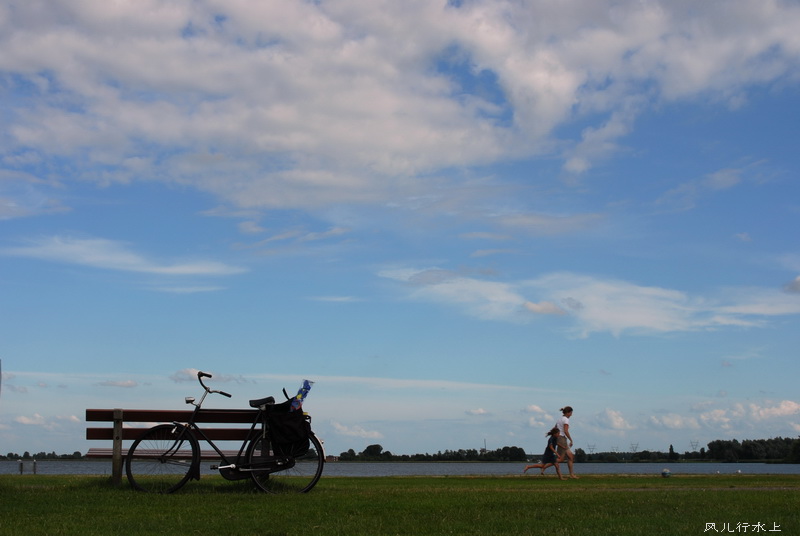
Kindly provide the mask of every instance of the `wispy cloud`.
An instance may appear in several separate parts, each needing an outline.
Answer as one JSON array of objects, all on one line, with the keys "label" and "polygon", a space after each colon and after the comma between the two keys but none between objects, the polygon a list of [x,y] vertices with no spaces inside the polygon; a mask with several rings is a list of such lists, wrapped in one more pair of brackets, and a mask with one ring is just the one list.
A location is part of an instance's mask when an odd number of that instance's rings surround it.
[{"label": "wispy cloud", "polygon": [[482,250],[477,250],[473,252],[470,256],[474,258],[478,258],[497,255],[518,253],[518,251],[513,249],[486,249]]},{"label": "wispy cloud", "polygon": [[[176,371],[168,377],[170,380],[176,383],[193,383],[198,381],[197,375],[199,371],[198,369],[188,368]],[[203,371],[212,375],[213,382],[218,382],[227,383],[231,382],[240,384],[253,383],[253,380],[248,379],[240,375],[235,375],[223,374],[208,370]]]},{"label": "wispy cloud", "polygon": [[314,301],[326,302],[341,303],[349,303],[358,301],[362,301],[360,299],[355,297],[349,296],[315,296],[307,299]]},{"label": "wispy cloud", "polygon": [[487,232],[471,232],[467,233],[463,233],[460,237],[465,239],[476,240],[505,241],[513,239],[510,235]]},{"label": "wispy cloud", "polygon": [[[664,209],[677,211],[693,209],[700,200],[715,193],[730,189],[740,184],[745,177],[755,173],[753,168],[759,164],[754,164],[744,168],[728,168],[715,171],[699,179],[685,182],[664,193],[656,202],[657,206]],[[743,241],[750,241],[748,233],[739,233],[738,238]]]},{"label": "wispy cloud", "polygon": [[515,288],[507,283],[482,280],[435,268],[418,270],[410,269],[390,269],[379,272],[380,276],[407,284],[410,299],[438,302],[462,307],[471,315],[486,319],[514,321],[522,321],[519,314],[526,300],[518,294]]},{"label": "wispy cloud", "polygon": [[602,331],[618,336],[625,334],[647,335],[674,332],[721,329],[727,327],[760,327],[769,317],[800,314],[800,302],[794,295],[771,289],[745,288],[731,288],[716,290],[712,296],[693,296],[684,291],[652,286],[644,286],[624,281],[569,273],[552,273],[536,279],[512,282],[503,282],[480,279],[437,268],[415,269],[404,268],[382,270],[378,275],[404,284],[403,288],[410,299],[444,304],[462,310],[469,315],[489,320],[527,323],[540,316],[563,317],[572,324],[572,331],[582,337]]},{"label": "wispy cloud", "polygon": [[152,291],[174,294],[191,294],[213,292],[221,291],[226,289],[226,287],[218,286],[159,286],[155,287],[150,287]]},{"label": "wispy cloud", "polygon": [[223,276],[244,273],[245,269],[214,261],[199,260],[190,262],[166,263],[155,261],[131,250],[126,243],[100,238],[78,238],[66,236],[53,236],[31,240],[25,245],[0,249],[0,254],[11,256],[33,258],[53,262],[75,264],[94,268],[170,276]]},{"label": "wispy cloud", "polygon": [[95,385],[106,387],[130,388],[134,388],[138,386],[137,382],[133,380],[117,380],[119,381],[111,380],[100,382]]},{"label": "wispy cloud", "polygon": [[606,217],[601,214],[594,214],[557,215],[541,214],[521,213],[499,217],[497,221],[507,227],[520,231],[536,235],[556,235],[576,232],[596,228]]},{"label": "wispy cloud", "polygon": [[321,232],[314,232],[308,233],[302,236],[300,240],[305,242],[312,241],[316,241],[323,240],[344,235],[350,232],[350,229],[345,228],[341,227],[337,227]]}]

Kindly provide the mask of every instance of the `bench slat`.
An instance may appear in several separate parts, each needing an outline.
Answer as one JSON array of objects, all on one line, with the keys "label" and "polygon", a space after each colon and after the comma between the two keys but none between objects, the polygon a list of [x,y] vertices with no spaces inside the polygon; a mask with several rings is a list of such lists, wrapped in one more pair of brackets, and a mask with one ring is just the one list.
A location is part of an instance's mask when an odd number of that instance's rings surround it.
[{"label": "bench slat", "polygon": [[[128,409],[123,411],[123,422],[130,422],[183,422],[187,421],[194,410],[150,410]],[[255,409],[201,409],[196,418],[196,422],[211,423],[252,423],[259,411]],[[113,409],[86,409],[86,420],[88,422],[114,422]]]},{"label": "bench slat", "polygon": [[[87,452],[86,457],[90,458],[107,459],[112,457],[113,453],[113,449],[109,448],[90,448]],[[201,460],[220,460],[220,456],[216,451],[210,450],[201,450]],[[232,459],[236,457],[238,453],[238,450],[222,450],[223,453],[227,458]],[[123,460],[127,457],[127,452],[123,452],[122,456]],[[185,457],[189,457],[188,452]]]},{"label": "bench slat", "polygon": [[[207,428],[201,427],[202,431],[209,439],[223,441],[242,441],[247,438],[250,432],[250,428]],[[113,428],[86,428],[86,440],[114,440],[114,432]],[[124,427],[122,430],[122,440],[134,440],[139,438],[141,434],[148,430],[148,428],[138,428]],[[203,438],[196,434],[194,434],[201,441]]]}]

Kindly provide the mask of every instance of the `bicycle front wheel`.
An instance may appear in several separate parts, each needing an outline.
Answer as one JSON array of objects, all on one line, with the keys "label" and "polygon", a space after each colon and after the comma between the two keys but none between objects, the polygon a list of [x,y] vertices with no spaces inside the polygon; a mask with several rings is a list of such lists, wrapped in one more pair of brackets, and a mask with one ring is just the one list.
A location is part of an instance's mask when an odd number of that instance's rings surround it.
[{"label": "bicycle front wheel", "polygon": [[310,445],[306,452],[292,452],[284,447],[277,453],[273,451],[268,438],[257,437],[249,444],[246,455],[252,478],[256,486],[263,491],[271,493],[304,493],[310,491],[319,480],[322,474],[324,463],[324,453],[321,442],[312,432],[309,437]]},{"label": "bicycle front wheel", "polygon": [[157,425],[148,430],[132,444],[126,458],[126,470],[128,479],[132,487],[140,491],[159,493],[171,493],[184,485],[196,472],[199,467],[200,457],[199,443],[187,429],[174,425]]}]

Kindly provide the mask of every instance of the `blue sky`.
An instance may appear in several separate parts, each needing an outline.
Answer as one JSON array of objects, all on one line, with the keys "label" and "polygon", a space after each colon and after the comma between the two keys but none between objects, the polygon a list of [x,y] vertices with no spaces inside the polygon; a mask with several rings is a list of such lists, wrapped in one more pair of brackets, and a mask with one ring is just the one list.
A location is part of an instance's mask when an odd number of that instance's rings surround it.
[{"label": "blue sky", "polygon": [[211,371],[215,384],[235,397],[208,401],[212,407],[246,407],[247,400],[298,388],[304,377],[316,381],[306,405],[329,453],[378,443],[395,454],[514,445],[539,453],[561,406],[574,406],[572,429],[577,448],[686,451],[715,439],[800,435],[800,334],[800,163],[795,144],[800,137],[800,5],[781,1],[672,2],[606,1],[259,1],[135,2],[0,0],[0,281],[0,452],[85,451],[85,408],[174,408],[199,392],[191,371]]}]

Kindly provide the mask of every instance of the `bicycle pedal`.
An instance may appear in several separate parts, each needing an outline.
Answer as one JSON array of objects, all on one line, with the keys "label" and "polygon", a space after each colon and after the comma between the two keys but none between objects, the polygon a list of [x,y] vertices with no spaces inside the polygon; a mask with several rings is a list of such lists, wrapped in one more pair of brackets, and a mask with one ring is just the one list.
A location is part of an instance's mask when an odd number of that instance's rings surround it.
[{"label": "bicycle pedal", "polygon": [[210,468],[210,470],[218,470],[219,468],[219,466],[217,465],[211,465]]}]

